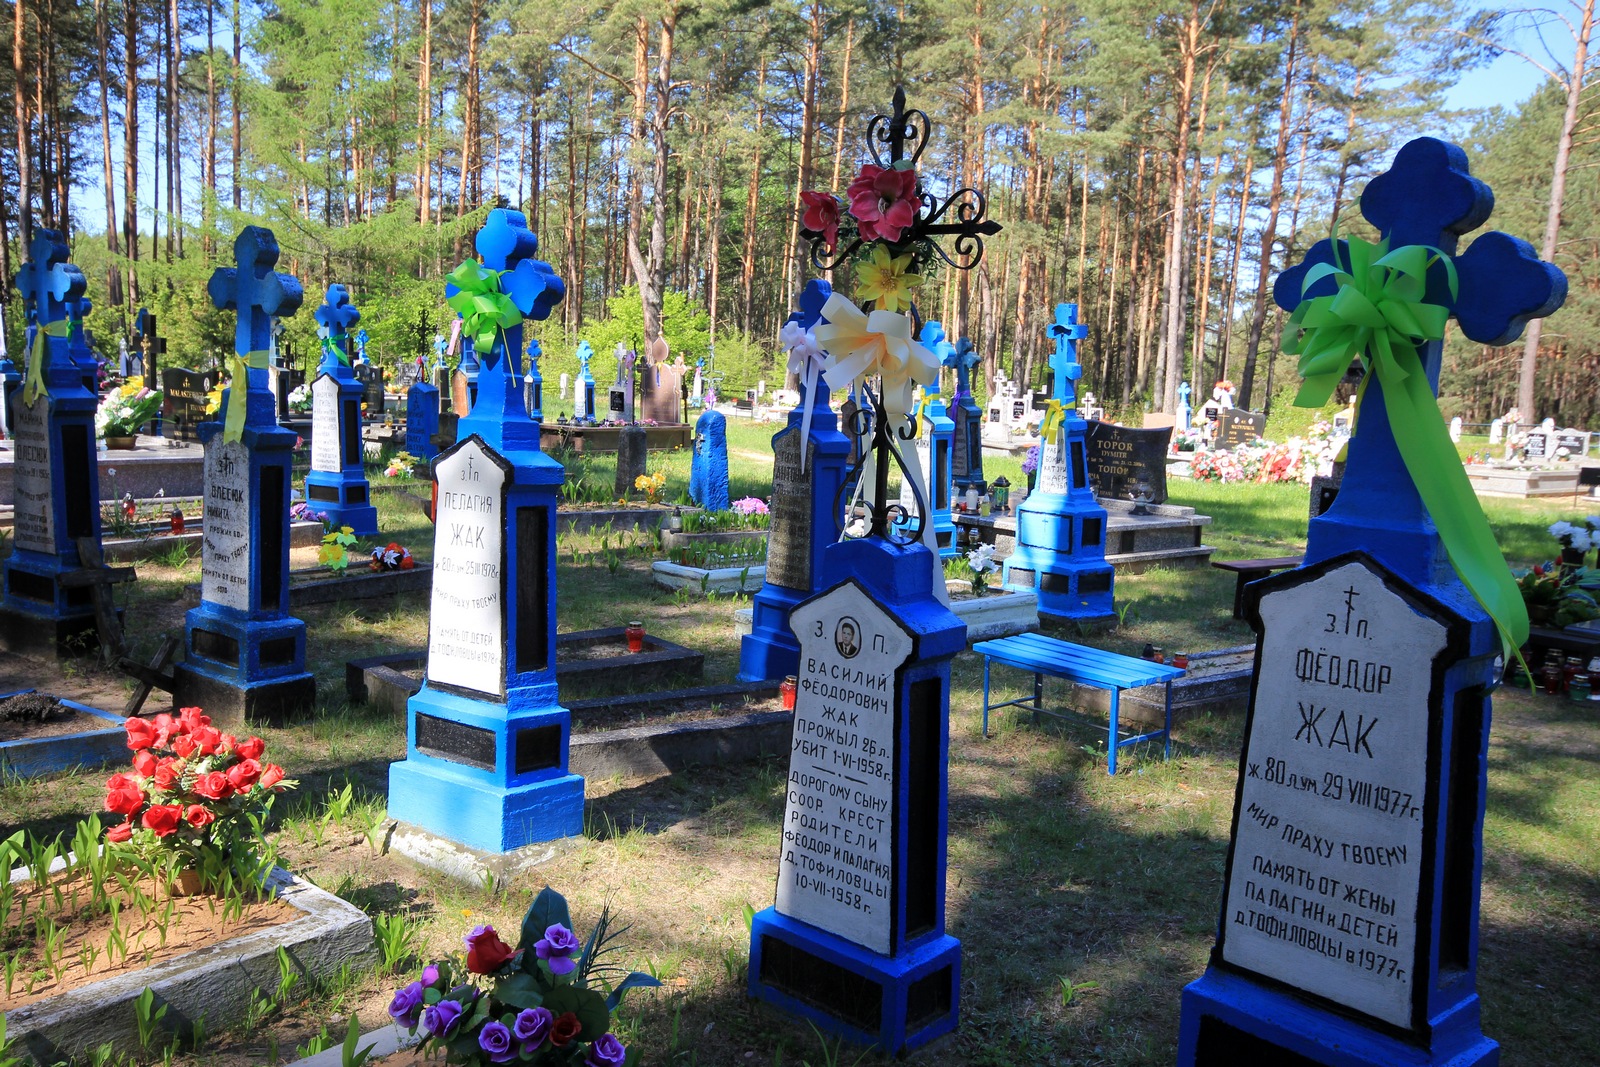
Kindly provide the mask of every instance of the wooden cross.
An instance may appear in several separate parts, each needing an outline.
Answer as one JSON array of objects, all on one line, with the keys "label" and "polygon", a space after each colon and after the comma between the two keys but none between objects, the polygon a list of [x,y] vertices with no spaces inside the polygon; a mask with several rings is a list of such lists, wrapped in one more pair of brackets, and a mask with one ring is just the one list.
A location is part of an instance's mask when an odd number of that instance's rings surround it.
[{"label": "wooden cross", "polygon": [[88,588],[93,598],[97,630],[102,650],[102,662],[109,666],[124,652],[124,638],[113,597],[112,586],[137,580],[133,566],[113,567],[105,565],[98,537],[86,536],[75,539],[82,567],[63,572],[58,580],[62,589]]},{"label": "wooden cross", "polygon": [[119,662],[119,669],[137,679],[138,683],[123,709],[124,717],[131,718],[139,714],[152,689],[157,688],[170,693],[173,689],[173,673],[170,669],[171,661],[182,642],[180,637],[168,634],[164,639],[156,654],[147,666],[124,656]]}]

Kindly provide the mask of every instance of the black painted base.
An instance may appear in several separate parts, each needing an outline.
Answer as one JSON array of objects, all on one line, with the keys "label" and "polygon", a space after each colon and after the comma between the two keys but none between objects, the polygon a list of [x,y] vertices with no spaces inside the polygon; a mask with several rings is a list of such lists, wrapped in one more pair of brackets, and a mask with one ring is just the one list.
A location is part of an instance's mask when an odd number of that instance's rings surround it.
[{"label": "black painted base", "polygon": [[16,654],[60,658],[71,658],[96,653],[100,646],[94,613],[67,616],[59,618],[0,608],[0,651]]},{"label": "black painted base", "polygon": [[311,717],[316,698],[316,680],[310,673],[241,687],[180,664],[174,670],[174,707],[200,706],[218,724],[257,722],[277,726]]}]

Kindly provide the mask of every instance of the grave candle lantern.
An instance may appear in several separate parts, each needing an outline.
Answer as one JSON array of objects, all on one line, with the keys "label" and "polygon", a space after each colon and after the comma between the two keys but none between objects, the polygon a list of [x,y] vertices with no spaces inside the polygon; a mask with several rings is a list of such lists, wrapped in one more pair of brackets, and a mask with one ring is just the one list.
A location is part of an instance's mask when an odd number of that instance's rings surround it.
[{"label": "grave candle lantern", "polygon": [[645,629],[641,621],[629,621],[624,632],[629,653],[642,653],[645,634]]}]

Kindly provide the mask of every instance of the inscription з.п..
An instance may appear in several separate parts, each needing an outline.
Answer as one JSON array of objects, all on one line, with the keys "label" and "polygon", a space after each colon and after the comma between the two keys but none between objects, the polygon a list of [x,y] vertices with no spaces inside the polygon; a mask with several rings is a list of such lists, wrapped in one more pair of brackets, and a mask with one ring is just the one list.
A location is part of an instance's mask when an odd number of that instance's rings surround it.
[{"label": "inscription \u0437.\u043f.", "polygon": [[815,471],[815,444],[805,440],[806,454],[805,472],[800,471],[800,449],[803,439],[797,427],[779,433],[774,446],[773,493],[770,511],[770,526],[765,581],[771,585],[810,592],[812,579],[813,537],[812,494]]},{"label": "inscription \u0437.\u043f.", "polygon": [[39,396],[32,407],[24,405],[20,389],[14,397],[13,405],[16,424],[14,448],[14,543],[17,548],[49,554],[56,552],[50,430],[48,417],[50,402],[47,397]]},{"label": "inscription \u0437.\u043f.", "polygon": [[343,467],[341,451],[342,436],[340,425],[340,394],[339,383],[332,375],[324,374],[316,379],[312,387],[311,469],[323,472],[339,473]]},{"label": "inscription \u0437.\u043f.", "polygon": [[870,600],[862,588],[851,581],[795,608],[789,617],[800,644],[798,689],[791,748],[776,904],[778,911],[880,953],[891,952],[896,732],[896,672],[912,653],[911,639],[893,616]]},{"label": "inscription \u0437.\u043f.", "polygon": [[438,488],[427,678],[435,682],[496,696],[503,695],[505,680],[504,493],[507,474],[499,457],[474,437],[436,463]]},{"label": "inscription \u0437.\u043f.", "polygon": [[1261,596],[1262,650],[1248,737],[1231,871],[1224,902],[1223,959],[1401,1027],[1411,1023],[1427,778],[1430,689],[1434,660],[1446,645],[1445,624],[1419,613],[1370,568],[1353,561],[1317,578]]},{"label": "inscription \u0437.\u043f.", "polygon": [[225,442],[221,434],[216,434],[205,447],[205,469],[202,568],[202,596],[205,601],[243,611],[250,611],[251,534],[250,454],[243,442]]}]

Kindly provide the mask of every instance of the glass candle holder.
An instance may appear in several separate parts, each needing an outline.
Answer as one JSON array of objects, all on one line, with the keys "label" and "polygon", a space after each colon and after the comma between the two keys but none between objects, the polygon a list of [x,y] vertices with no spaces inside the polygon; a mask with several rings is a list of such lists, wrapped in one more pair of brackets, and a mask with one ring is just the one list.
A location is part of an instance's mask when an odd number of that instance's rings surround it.
[{"label": "glass candle holder", "polygon": [[185,531],[185,519],[181,509],[176,508],[169,514],[170,532],[175,535],[183,534]]},{"label": "glass candle holder", "polygon": [[625,629],[625,635],[629,653],[638,653],[642,651],[645,634],[645,630],[641,621],[629,621]]},{"label": "glass candle holder", "polygon": [[797,676],[789,675],[784,678],[779,687],[781,706],[783,710],[793,711],[796,705],[797,691]]}]

